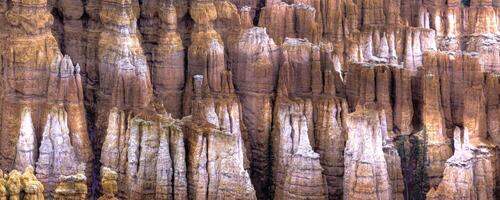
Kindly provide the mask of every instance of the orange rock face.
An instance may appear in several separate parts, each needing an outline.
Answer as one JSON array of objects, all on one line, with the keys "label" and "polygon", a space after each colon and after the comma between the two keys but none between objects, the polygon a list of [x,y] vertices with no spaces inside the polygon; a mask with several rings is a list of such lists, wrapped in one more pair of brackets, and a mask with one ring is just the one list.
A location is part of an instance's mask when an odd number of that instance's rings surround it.
[{"label": "orange rock face", "polygon": [[[184,49],[180,35],[177,31],[177,16],[175,7],[173,6],[162,5],[160,8],[161,13],[159,17],[161,26],[158,29],[160,32],[158,36],[158,44],[154,50],[152,55],[154,64],[151,67],[151,76],[155,94],[163,103],[167,112],[171,113],[174,117],[179,118],[182,116],[182,96],[184,91],[185,79],[184,70],[185,72],[185,54]],[[166,78],[164,74],[170,74]]]},{"label": "orange rock face", "polygon": [[[28,166],[37,167],[37,176],[46,184],[48,195],[54,188],[47,185],[53,185],[60,175],[69,175],[75,173],[76,168],[67,168],[59,159],[65,160],[65,163],[79,164],[84,163],[87,169],[86,175],[91,176],[93,155],[87,130],[83,100],[83,91],[79,64],[74,65],[69,56],[63,56],[55,39],[49,29],[54,19],[46,7],[46,1],[17,1],[12,3],[8,10],[4,13],[5,25],[9,27],[6,33],[2,51],[2,68],[6,70],[2,75],[2,79],[8,82],[3,88],[2,109],[7,113],[2,115],[2,137],[6,138],[1,141],[1,164],[3,169],[7,170],[16,169],[21,170]],[[55,159],[54,155],[63,155]],[[46,140],[53,136],[50,142]],[[71,157],[66,160],[65,155]]]},{"label": "orange rock face", "polygon": [[[500,141],[500,2],[496,0],[423,0],[267,0],[174,0],[170,1],[150,0],[0,0],[0,171],[14,171],[7,178],[0,172],[0,198],[53,199],[391,199],[500,199],[500,165],[497,158]],[[24,175],[16,171],[31,169]]]}]

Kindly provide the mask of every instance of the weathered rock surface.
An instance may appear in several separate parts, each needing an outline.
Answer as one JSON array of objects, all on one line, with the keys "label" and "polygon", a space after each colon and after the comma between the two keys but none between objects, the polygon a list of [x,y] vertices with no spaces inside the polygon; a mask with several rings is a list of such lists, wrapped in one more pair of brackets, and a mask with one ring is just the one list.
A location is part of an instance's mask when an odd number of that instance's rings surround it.
[{"label": "weathered rock surface", "polygon": [[177,20],[176,9],[171,5],[167,6],[162,4],[160,8],[160,12],[159,16],[160,22],[158,40],[158,44],[153,53],[153,64],[151,72],[152,76],[152,81],[154,89],[154,93],[163,103],[167,112],[171,113],[173,117],[178,118],[182,117],[182,97],[184,90],[185,78],[184,74],[185,68],[185,53],[181,38],[177,30]]},{"label": "weathered rock surface", "polygon": [[[331,65],[323,70],[321,65],[322,61],[327,62],[329,54],[325,53],[322,59],[320,46],[313,45],[306,40],[288,38],[283,45],[282,60],[280,68],[278,86],[278,95],[274,109],[273,134],[279,137],[272,137],[273,173],[274,180],[273,189],[274,199],[284,199],[288,198],[299,199],[305,198],[326,199],[329,194],[332,198],[341,196],[343,167],[341,163],[345,138],[342,112],[347,112],[347,108],[343,99],[334,97],[335,91],[334,78]],[[313,150],[318,149],[319,154]]]},{"label": "weathered rock surface", "polygon": [[69,136],[69,130],[67,120],[67,113],[61,109],[54,108],[49,113],[42,137],[38,160],[36,164],[36,173],[37,177],[45,186],[45,192],[49,193],[53,192],[60,176],[66,176],[76,174],[77,170],[78,160]]},{"label": "weathered rock surface", "polygon": [[[390,156],[384,156],[384,147],[388,132],[385,125],[385,115],[383,111],[381,112],[358,107],[356,112],[349,114],[346,121],[348,136],[345,153],[344,197],[344,199],[399,199],[402,197],[397,194],[402,191],[393,192],[394,187],[400,187],[396,185],[397,181],[392,181],[393,177],[390,177],[389,171],[394,170],[388,170],[389,166],[386,158],[390,158]],[[394,161],[389,159],[392,165]],[[391,173],[393,175],[401,172]]]},{"label": "weathered rock surface", "polygon": [[25,168],[29,166],[34,166],[37,158],[38,158],[38,154],[37,143],[33,125],[32,121],[31,112],[28,108],[24,108],[22,112],[21,122],[19,134],[19,138],[16,147],[15,169],[21,169]]},{"label": "weathered rock surface", "polygon": [[427,174],[429,177],[429,183],[430,187],[437,186],[441,180],[446,160],[450,157],[452,153],[449,140],[446,136],[446,127],[444,113],[441,98],[442,98],[440,77],[439,75],[438,66],[436,62],[436,57],[429,56],[425,61],[425,71],[422,77],[422,95],[423,99],[422,114],[422,120],[426,136],[427,150],[427,159],[429,163],[429,167],[427,169]]},{"label": "weathered rock surface", "polygon": [[343,154],[347,137],[345,123],[345,118],[348,111],[347,104],[344,99],[336,98],[320,97],[319,99],[314,101],[314,109],[316,113],[315,126],[315,134],[317,151],[320,155],[321,166],[324,168],[323,174],[325,175],[328,187],[329,199],[338,199],[342,198],[343,186],[344,164],[344,156]]},{"label": "weathered rock surface", "polygon": [[298,3],[300,4],[289,4],[283,2],[279,3],[268,5],[262,9],[259,21],[259,26],[267,28],[271,37],[272,37],[277,44],[282,44],[285,40],[286,37],[293,38],[306,38],[314,43],[318,43],[321,37],[321,33],[318,29],[320,28],[319,24],[315,22],[316,13],[316,9],[309,5]]},{"label": "weathered rock surface", "polygon": [[248,137],[243,120],[241,105],[234,89],[232,73],[226,69],[223,40],[213,27],[213,22],[217,15],[219,5],[211,2],[197,1],[191,8],[190,13],[196,23],[192,37],[192,42],[188,52],[188,60],[193,59],[188,64],[188,77],[184,99],[184,114],[191,112],[192,116],[185,119],[187,143],[188,190],[191,199],[218,199],[222,198],[237,199],[256,199],[256,194],[249,175],[247,171],[248,163],[247,151],[248,147]]},{"label": "weathered rock surface", "polygon": [[144,1],[137,1],[140,5],[140,14],[137,18],[137,25],[142,37],[142,42],[144,50],[144,54],[147,58],[148,66],[153,67],[153,54],[155,46],[157,46],[160,39],[159,32],[158,31],[161,26],[161,19],[162,12],[161,8],[162,4],[166,4],[166,1],[162,2],[157,0],[148,0]]},{"label": "weathered rock surface", "polygon": [[[371,198],[390,199],[495,199],[500,195],[500,166],[497,157],[500,140],[500,25],[500,2],[496,0],[427,0],[423,1],[405,0],[261,0],[167,0],[0,0],[0,169],[8,171],[34,167],[41,184],[33,182],[24,192],[22,178],[10,180],[12,187],[3,187],[0,174],[0,200],[7,198],[10,190],[13,198],[38,198],[43,184],[46,197],[71,199],[96,198],[102,192],[102,199],[307,199]],[[455,126],[465,130],[453,141]],[[364,174],[365,169],[377,169],[376,174]],[[362,153],[371,148],[375,153]]]},{"label": "weathered rock surface", "polygon": [[188,60],[186,89],[184,95],[183,113],[187,115],[191,114],[191,108],[194,91],[193,77],[196,75],[202,75],[204,79],[202,83],[204,88],[208,88],[208,91],[213,92],[221,92],[222,88],[222,75],[225,70],[224,45],[220,35],[213,27],[213,23],[217,16],[217,11],[213,2],[197,1],[191,6],[190,13],[195,23],[191,37],[191,44],[188,50]]},{"label": "weathered rock surface", "polygon": [[[6,138],[0,142],[1,155],[0,162],[2,168],[7,170],[14,169],[22,170],[29,166],[37,166],[37,175],[46,187],[46,196],[51,193],[59,175],[70,175],[67,173],[74,173],[68,165],[83,163],[87,169],[87,177],[92,175],[91,167],[93,156],[86,125],[85,110],[83,103],[83,91],[79,65],[74,65],[69,56],[63,56],[51,31],[53,18],[48,9],[47,1],[19,1],[11,2],[5,15],[5,25],[9,31],[4,32],[6,39],[3,43],[2,55],[3,61],[1,65],[4,70],[2,74],[2,79],[7,84],[2,84],[2,129],[1,136]],[[68,17],[79,14],[68,10]],[[57,108],[59,115],[51,110]],[[60,156],[55,159],[54,155]]]},{"label": "weathered rock surface", "polygon": [[[225,62],[228,68],[231,69],[236,61],[234,60],[235,56],[236,46],[238,42],[240,34],[244,29],[250,28],[251,25],[244,25],[240,16],[240,10],[238,10],[236,6],[228,1],[215,1],[214,4],[216,9],[217,17],[214,21],[213,27],[220,35],[224,45],[225,54]],[[251,22],[245,22],[248,24]]]},{"label": "weathered rock surface", "polygon": [[[12,170],[7,174],[4,175],[0,170],[0,175],[2,175],[0,179],[0,188],[4,187],[4,192],[7,191],[8,193],[8,199],[15,200],[23,199],[44,200],[44,186],[41,182],[37,180],[36,176],[34,175],[34,171],[33,167],[29,166],[22,173],[16,170]],[[7,193],[3,193],[0,197],[6,200],[7,198]]]},{"label": "weathered rock surface", "polygon": [[[194,87],[192,105],[192,117],[184,119],[186,124],[185,128],[187,140],[187,164],[189,191],[190,198],[197,199],[218,199],[222,198],[239,199],[256,199],[255,191],[252,185],[249,174],[246,169],[247,164],[246,147],[244,141],[247,137],[246,130],[242,122],[241,107],[238,99],[235,95],[233,86],[231,73],[226,71],[220,74],[222,85],[222,90],[218,92],[207,89],[203,90],[203,76],[197,74],[193,79]],[[215,94],[217,94],[216,98],[211,96]]]},{"label": "weathered rock surface", "polygon": [[186,166],[185,159],[184,139],[182,128],[179,121],[175,120],[164,114],[140,114],[134,117],[128,116],[122,111],[115,108],[110,113],[107,134],[103,145],[101,159],[103,166],[117,172],[117,180],[121,183],[118,189],[118,197],[130,199],[141,199],[145,197],[153,199],[175,198],[182,199],[187,198]]},{"label": "weathered rock surface", "polygon": [[54,199],[59,200],[77,200],[86,199],[87,197],[88,191],[87,186],[86,184],[87,180],[86,176],[82,173],[78,173],[74,175],[64,176],[59,177],[59,182],[55,190],[54,195]]},{"label": "weathered rock surface", "polygon": [[62,24],[63,28],[62,33],[62,38],[63,44],[60,44],[62,50],[72,58],[74,62],[79,64],[82,66],[86,66],[86,58],[85,54],[86,46],[86,37],[84,23],[82,19],[84,14],[84,6],[82,1],[74,0],[60,0],[56,2],[56,8],[62,15]]},{"label": "weathered rock surface", "polygon": [[101,200],[116,200],[119,199],[115,197],[115,193],[119,192],[118,191],[118,181],[117,183],[118,178],[118,174],[114,171],[104,166],[101,170],[102,177],[101,179],[101,183],[103,190],[103,195],[98,199]]},{"label": "weathered rock surface", "polygon": [[[149,70],[147,64],[139,38],[140,37],[136,26],[136,22],[138,9],[135,1],[104,1],[101,6],[102,8],[99,13],[101,21],[103,25],[98,45],[99,77],[99,106],[108,110],[114,106],[124,109],[139,108],[146,107],[150,102],[152,89]],[[119,5],[118,9],[114,9],[114,3]]]},{"label": "weathered rock surface", "polygon": [[384,110],[386,114],[386,118],[387,130],[391,131],[393,130],[399,135],[410,135],[413,129],[412,123],[414,112],[412,97],[412,81],[411,72],[400,67],[402,66],[383,64],[365,64],[355,63],[348,66],[346,70],[346,83],[345,92],[349,105],[352,110],[357,106],[364,106],[380,108]]},{"label": "weathered rock surface", "polygon": [[[2,118],[2,128],[1,135],[3,139],[0,142],[0,147],[2,159],[0,161],[3,169],[10,170],[14,168],[14,160],[16,156],[16,145],[18,142],[21,124],[21,110],[25,107],[31,107],[29,123],[25,117],[25,124],[31,123],[31,132],[38,132],[41,128],[44,104],[47,99],[47,92],[49,76],[49,71],[53,63],[58,64],[54,62],[59,52],[58,46],[56,41],[50,30],[53,20],[53,18],[46,7],[47,1],[33,1],[31,2],[16,2],[11,4],[5,15],[5,25],[9,30],[3,42],[2,61],[2,79],[9,84],[4,84],[2,100],[3,111]],[[41,136],[39,132],[36,136]],[[35,155],[32,159],[37,159]],[[35,163],[31,163],[33,167]]]},{"label": "weathered rock surface", "polygon": [[310,101],[297,103],[291,102],[286,102],[286,99],[280,99],[283,97],[278,97],[275,109],[275,116],[277,119],[274,124],[273,138],[272,141],[274,185],[274,199],[327,199],[328,193],[326,180],[323,174],[323,169],[320,163],[320,155],[313,151],[311,143],[308,134],[308,125],[306,115],[303,113],[313,109]]},{"label": "weathered rock surface", "polygon": [[486,102],[487,122],[488,132],[491,139],[496,145],[500,144],[499,135],[500,137],[500,124],[499,120],[500,114],[500,96],[499,98],[500,90],[500,74],[487,74],[485,84],[487,104]]},{"label": "weathered rock surface", "polygon": [[270,169],[269,148],[271,136],[273,104],[272,97],[274,92],[277,79],[277,73],[279,66],[279,48],[267,34],[265,29],[256,27],[247,30],[241,34],[238,44],[238,50],[236,58],[238,62],[234,64],[232,71],[235,89],[241,101],[243,120],[248,132],[248,138],[250,145],[248,152],[250,159],[250,165],[252,181],[258,194],[263,195],[258,198],[265,198],[268,192]]},{"label": "weathered rock surface", "polygon": [[[87,176],[91,174],[91,165],[94,156],[91,151],[91,145],[87,131],[86,114],[84,106],[84,101],[82,81],[80,74],[80,68],[79,64],[74,65],[70,57],[66,56],[58,55],[55,62],[57,63],[51,66],[48,91],[48,106],[57,107],[59,108],[59,112],[66,113],[67,119],[67,124],[61,124],[61,126],[67,126],[69,130],[69,135],[71,144],[74,148],[77,160],[86,164],[86,174]],[[50,110],[46,113],[50,114]],[[49,107],[48,109],[55,109]]]},{"label": "weathered rock surface", "polygon": [[468,130],[466,127],[463,132],[457,127],[454,131],[454,153],[452,157],[447,160],[442,181],[436,188],[432,188],[427,195],[427,199],[431,200],[450,199],[495,199],[494,191],[495,189],[495,175],[496,171],[495,164],[497,158],[493,146],[476,140],[470,140]]},{"label": "weathered rock surface", "polygon": [[[97,104],[97,120],[95,125],[97,134],[95,143],[99,150],[107,135],[106,131],[111,126],[118,126],[114,124],[109,124],[109,116],[112,108],[117,108],[129,114],[130,111],[137,109],[142,109],[150,105],[153,93],[149,69],[147,64],[147,60],[140,42],[140,34],[138,31],[136,21],[139,14],[139,6],[137,1],[119,1],[112,0],[100,2],[99,18],[102,25],[97,48],[97,71],[99,79],[98,81]],[[122,125],[127,127],[127,121],[124,121]]]}]

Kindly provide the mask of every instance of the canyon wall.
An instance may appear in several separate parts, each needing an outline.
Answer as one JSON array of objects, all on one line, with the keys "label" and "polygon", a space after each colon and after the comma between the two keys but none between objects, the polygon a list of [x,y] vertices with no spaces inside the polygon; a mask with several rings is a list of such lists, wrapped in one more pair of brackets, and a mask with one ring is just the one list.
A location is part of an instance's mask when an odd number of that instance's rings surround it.
[{"label": "canyon wall", "polygon": [[500,163],[498,157],[500,141],[500,4],[498,0],[426,1],[404,0],[245,0],[0,0],[0,173],[0,200],[23,197],[33,199],[374,199],[500,199]]}]

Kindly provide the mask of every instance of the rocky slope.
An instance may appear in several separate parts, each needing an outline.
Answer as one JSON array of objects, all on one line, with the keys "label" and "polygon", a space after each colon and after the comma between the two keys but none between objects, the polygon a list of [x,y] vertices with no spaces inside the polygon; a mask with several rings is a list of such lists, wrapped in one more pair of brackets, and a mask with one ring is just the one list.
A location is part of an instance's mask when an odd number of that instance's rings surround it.
[{"label": "rocky slope", "polygon": [[[5,177],[0,172],[0,200],[10,197],[72,199],[405,199],[500,199],[498,146],[500,141],[500,2],[493,0],[436,1],[396,0],[313,0],[141,0],[0,0],[0,169],[11,174]],[[26,170],[25,176],[15,170]]]}]

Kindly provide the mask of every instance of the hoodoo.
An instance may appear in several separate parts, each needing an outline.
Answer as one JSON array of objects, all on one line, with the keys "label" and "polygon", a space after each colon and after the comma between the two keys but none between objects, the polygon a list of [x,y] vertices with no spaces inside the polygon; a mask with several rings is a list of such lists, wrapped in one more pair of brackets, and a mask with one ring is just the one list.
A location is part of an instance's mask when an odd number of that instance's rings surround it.
[{"label": "hoodoo", "polygon": [[500,199],[500,0],[158,0],[0,0],[0,200],[15,199],[102,199],[208,200],[231,199],[285,200],[318,199],[324,200],[355,199],[401,200]]}]

